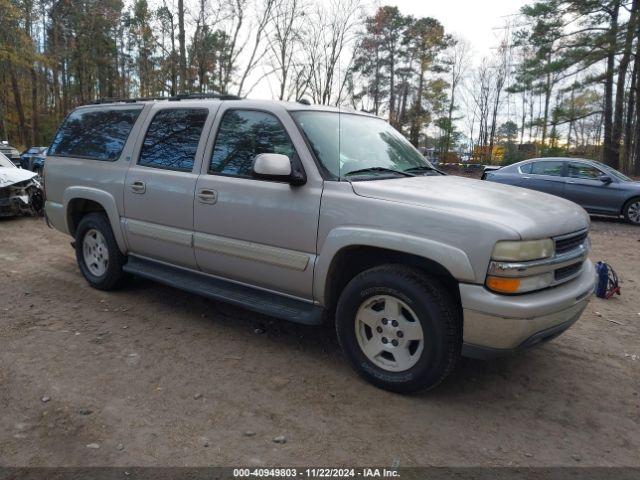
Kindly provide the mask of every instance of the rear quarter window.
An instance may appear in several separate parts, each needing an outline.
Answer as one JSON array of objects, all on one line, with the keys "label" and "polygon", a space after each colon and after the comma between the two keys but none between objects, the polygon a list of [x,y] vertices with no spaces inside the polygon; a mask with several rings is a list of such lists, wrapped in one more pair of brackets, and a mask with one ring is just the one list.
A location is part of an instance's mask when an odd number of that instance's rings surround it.
[{"label": "rear quarter window", "polygon": [[69,115],[60,127],[49,150],[49,156],[75,157],[106,161],[114,161],[118,159],[129,135],[142,109],[141,107],[121,108],[77,109]]},{"label": "rear quarter window", "polygon": [[524,164],[519,167],[519,171],[523,174],[530,174],[532,169],[533,164],[531,163],[527,163],[529,164]]}]

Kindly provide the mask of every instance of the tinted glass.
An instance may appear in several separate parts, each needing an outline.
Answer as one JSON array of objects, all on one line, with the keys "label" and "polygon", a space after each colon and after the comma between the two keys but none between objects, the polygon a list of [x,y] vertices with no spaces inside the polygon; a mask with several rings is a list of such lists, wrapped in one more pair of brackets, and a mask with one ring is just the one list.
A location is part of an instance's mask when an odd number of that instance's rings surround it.
[{"label": "tinted glass", "polygon": [[188,171],[192,170],[200,138],[208,113],[208,109],[166,109],[156,113],[147,131],[141,151],[138,165],[173,170]]},{"label": "tinted glass", "polygon": [[344,178],[351,172],[366,170],[362,175],[370,177],[389,175],[388,170],[417,173],[434,170],[429,163],[410,143],[407,139],[385,121],[374,117],[346,113],[310,111],[292,112],[292,115],[304,133],[317,158],[331,178],[336,179]]},{"label": "tinted glass", "polygon": [[532,167],[531,174],[554,176],[561,176],[562,172],[563,162],[559,161],[546,161],[544,162],[533,162]]},{"label": "tinted glass", "polygon": [[284,128],[275,116],[264,112],[254,111],[232,110],[226,112],[219,127],[215,145],[210,164],[210,173],[218,173],[235,176],[250,177],[254,158],[260,153],[276,153],[285,155],[293,159],[295,152],[294,148]]},{"label": "tinted glass", "polygon": [[580,163],[570,163],[568,169],[568,177],[587,179],[596,179],[604,173],[595,167],[588,164]]},{"label": "tinted glass", "polygon": [[620,172],[614,169],[607,165],[600,162],[594,161],[605,173],[611,175],[611,176],[623,181],[633,181],[633,180]]},{"label": "tinted glass", "polygon": [[80,109],[73,112],[68,116],[59,129],[50,148],[50,155],[86,158],[100,160],[116,160],[120,155],[131,130],[142,108],[141,106],[124,109],[115,108],[87,109]]},{"label": "tinted glass", "polygon": [[524,174],[530,174],[532,169],[532,163],[528,163],[528,164],[521,165],[519,168],[520,172]]}]

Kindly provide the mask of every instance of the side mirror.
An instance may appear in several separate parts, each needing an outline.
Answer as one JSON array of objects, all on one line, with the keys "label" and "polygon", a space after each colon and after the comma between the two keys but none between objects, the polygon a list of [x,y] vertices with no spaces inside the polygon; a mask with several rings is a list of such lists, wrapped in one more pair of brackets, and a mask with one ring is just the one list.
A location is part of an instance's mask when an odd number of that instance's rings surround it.
[{"label": "side mirror", "polygon": [[601,182],[605,184],[609,184],[613,181],[611,177],[607,175],[600,175],[598,178]]},{"label": "side mirror", "polygon": [[288,156],[282,154],[270,153],[263,153],[256,156],[253,162],[252,172],[255,177],[270,180],[282,181],[290,183],[294,185],[300,185],[305,183],[305,177],[293,172],[291,162]]}]

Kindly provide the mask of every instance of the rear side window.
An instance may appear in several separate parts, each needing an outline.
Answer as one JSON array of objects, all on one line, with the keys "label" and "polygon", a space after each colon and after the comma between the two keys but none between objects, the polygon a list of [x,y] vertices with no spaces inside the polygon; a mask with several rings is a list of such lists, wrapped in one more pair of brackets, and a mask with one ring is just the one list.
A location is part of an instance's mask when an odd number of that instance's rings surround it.
[{"label": "rear side window", "polygon": [[107,161],[113,161],[118,159],[142,107],[123,108],[77,109],[67,117],[57,132],[49,151],[49,155],[68,157],[75,157]]},{"label": "rear side window", "polygon": [[553,176],[561,176],[562,172],[563,162],[559,161],[545,161],[543,162],[533,162],[532,167],[531,174]]},{"label": "rear side window", "polygon": [[168,109],[160,110],[154,117],[148,129],[140,152],[139,165],[157,168],[182,171],[192,171],[199,142],[208,113],[208,109],[184,109]]},{"label": "rear side window", "polygon": [[294,157],[295,151],[287,133],[278,119],[273,115],[265,112],[245,110],[230,110],[225,113],[220,124],[210,164],[209,173],[216,173],[227,175],[251,178],[252,166],[253,161],[258,154],[265,153],[276,153],[288,156],[291,161]]}]

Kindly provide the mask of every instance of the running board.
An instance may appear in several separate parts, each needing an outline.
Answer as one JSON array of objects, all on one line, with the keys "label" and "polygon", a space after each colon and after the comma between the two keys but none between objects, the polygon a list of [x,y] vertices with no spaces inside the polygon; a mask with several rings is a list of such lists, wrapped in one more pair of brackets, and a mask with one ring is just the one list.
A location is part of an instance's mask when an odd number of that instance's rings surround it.
[{"label": "running board", "polygon": [[253,288],[195,272],[145,259],[130,256],[123,268],[125,272],[161,283],[182,290],[220,301],[240,306],[258,313],[306,325],[318,325],[322,323],[323,309],[316,305],[299,300]]}]

